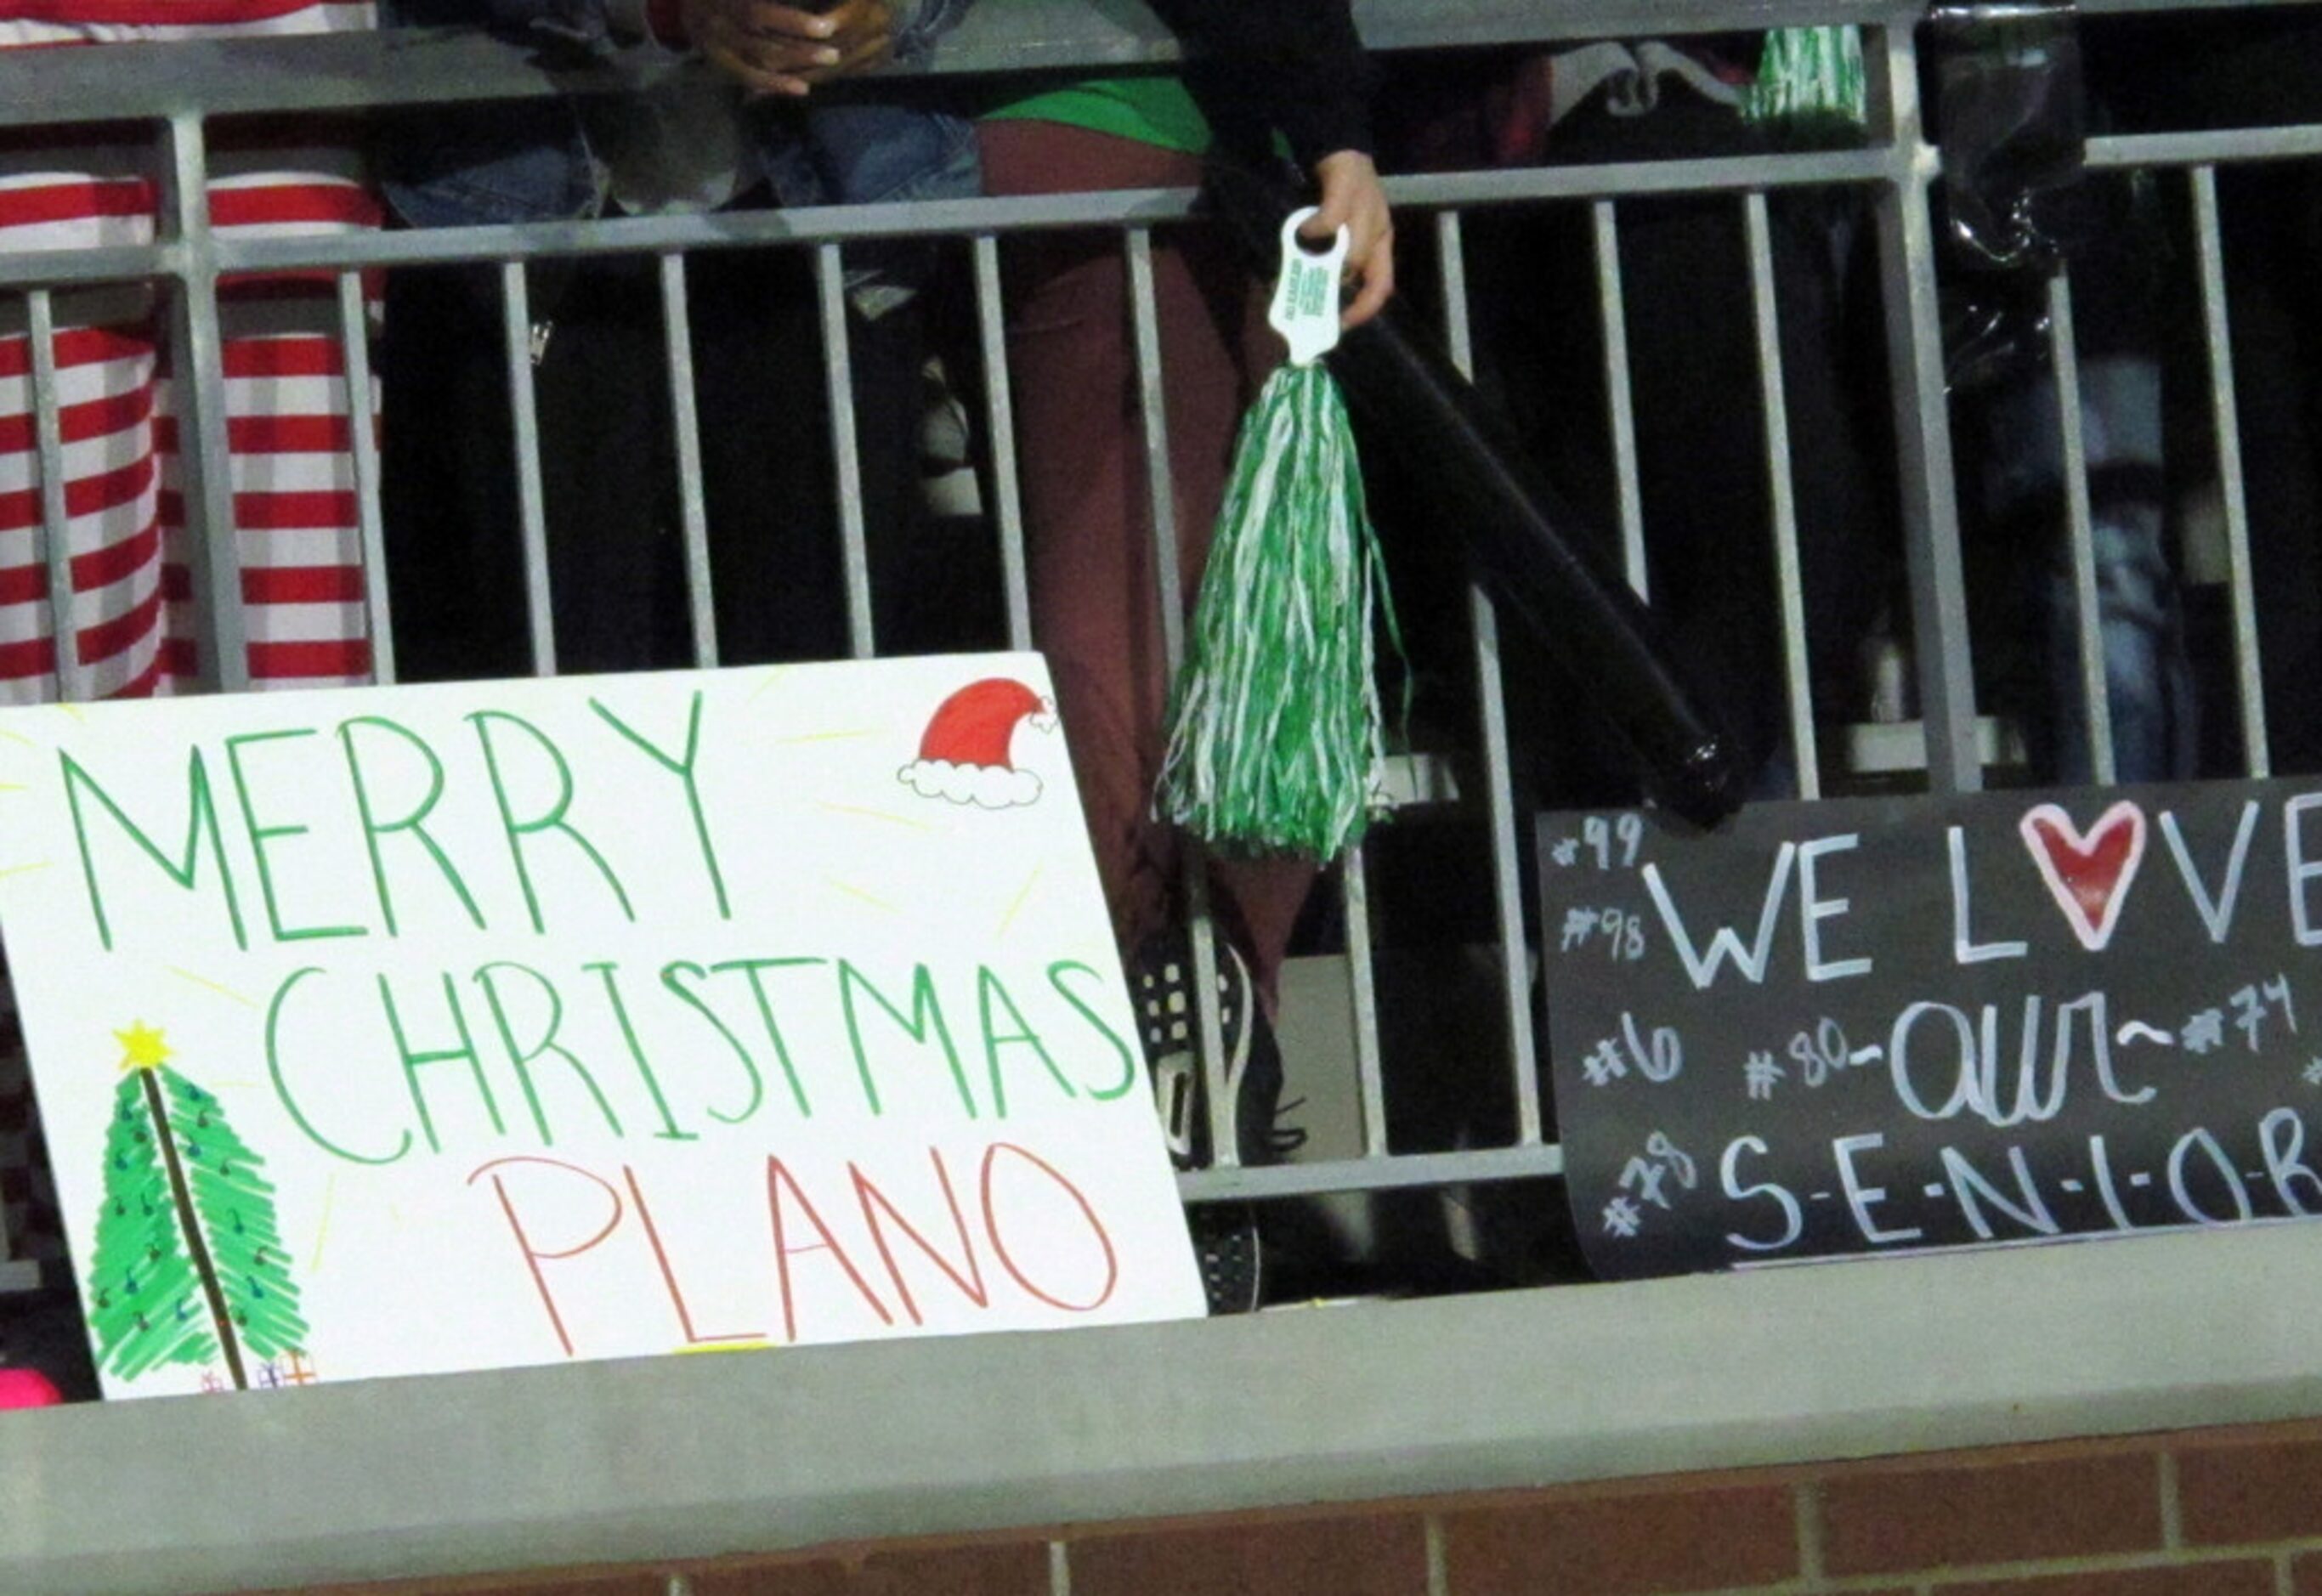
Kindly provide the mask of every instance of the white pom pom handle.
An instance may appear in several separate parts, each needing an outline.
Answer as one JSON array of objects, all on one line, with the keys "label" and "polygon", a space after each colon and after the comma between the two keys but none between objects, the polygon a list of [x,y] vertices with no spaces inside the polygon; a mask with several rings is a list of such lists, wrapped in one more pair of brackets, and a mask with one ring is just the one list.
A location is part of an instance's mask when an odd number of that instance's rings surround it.
[{"label": "white pom pom handle", "polygon": [[1282,268],[1268,312],[1269,324],[1288,342],[1290,364],[1307,367],[1337,345],[1339,336],[1339,283],[1350,244],[1350,231],[1343,225],[1337,230],[1330,248],[1318,253],[1310,251],[1298,234],[1298,229],[1319,213],[1312,206],[1294,211],[1285,221],[1281,231]]}]

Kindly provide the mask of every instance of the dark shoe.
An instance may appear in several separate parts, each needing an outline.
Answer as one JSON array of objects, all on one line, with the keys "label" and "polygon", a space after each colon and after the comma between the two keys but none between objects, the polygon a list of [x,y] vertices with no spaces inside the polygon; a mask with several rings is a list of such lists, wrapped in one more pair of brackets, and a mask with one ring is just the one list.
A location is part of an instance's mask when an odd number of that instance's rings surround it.
[{"label": "dark shoe", "polygon": [[[1198,1055],[1198,1019],[1189,939],[1180,933],[1149,938],[1129,970],[1131,995],[1172,1164],[1181,1171],[1205,1168],[1211,1163],[1206,1081]],[[1284,1080],[1280,1052],[1261,1008],[1245,960],[1222,938],[1217,944],[1220,1031],[1240,1162],[1248,1166],[1275,1163],[1303,1142],[1303,1131],[1276,1126]],[[1189,1223],[1212,1315],[1256,1309],[1262,1295],[1263,1253],[1255,1210],[1247,1202],[1202,1203],[1189,1209]]]},{"label": "dark shoe", "polygon": [[[1193,1000],[1193,963],[1186,937],[1174,934],[1147,939],[1129,971],[1131,994],[1165,1133],[1175,1167],[1184,1170],[1207,1167],[1211,1163],[1205,1078],[1198,1056],[1198,1018]],[[1247,963],[1232,945],[1221,939],[1217,944],[1219,1004],[1227,1089],[1233,1098],[1239,1161],[1250,1166],[1275,1163],[1304,1142],[1303,1131],[1276,1126],[1284,1077],[1279,1048],[1258,1001]]]},{"label": "dark shoe", "polygon": [[1187,1208],[1187,1222],[1211,1317],[1255,1312],[1263,1302],[1265,1250],[1254,1206],[1247,1202],[1201,1203]]}]

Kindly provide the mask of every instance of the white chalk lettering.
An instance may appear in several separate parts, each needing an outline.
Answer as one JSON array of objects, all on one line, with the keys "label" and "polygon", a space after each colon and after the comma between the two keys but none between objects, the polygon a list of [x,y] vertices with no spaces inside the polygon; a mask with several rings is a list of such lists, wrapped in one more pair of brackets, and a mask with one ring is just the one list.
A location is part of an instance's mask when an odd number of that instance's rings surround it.
[{"label": "white chalk lettering", "polygon": [[[1950,1118],[1975,1102],[1974,1032],[1965,1013],[1953,1006],[1928,1000],[1912,1003],[1898,1017],[1891,1031],[1888,1053],[1890,1080],[1897,1096],[1907,1110],[1920,1118],[1932,1120]],[[1957,1039],[1952,1093],[1940,1108],[1930,1108],[1918,1092],[1911,1076],[1910,1040],[1914,1027],[1926,1016],[1939,1014],[1950,1021]]]},{"label": "white chalk lettering", "polygon": [[2289,798],[2283,806],[2282,819],[2289,897],[2295,940],[2301,946],[2322,945],[2322,930],[2312,924],[2306,883],[2322,871],[2322,862],[2309,862],[2302,851],[2301,816],[2309,809],[2322,805],[2322,793],[2302,793]]},{"label": "white chalk lettering", "polygon": [[2308,1216],[2322,1211],[2322,1179],[2303,1159],[2305,1133],[2301,1117],[2294,1109],[2283,1106],[2270,1111],[2261,1121],[2259,1130],[2267,1172],[2281,1205],[2292,1216]]},{"label": "white chalk lettering", "polygon": [[1698,990],[1712,985],[1721,966],[1730,958],[1750,982],[1762,985],[1775,931],[1797,849],[1795,843],[1781,843],[1764,898],[1754,947],[1746,952],[1732,927],[1716,926],[1705,953],[1696,953],[1656,864],[1647,863],[1641,873],[1688,975]]},{"label": "white chalk lettering", "polygon": [[1981,944],[1974,943],[1970,928],[1971,911],[1963,827],[1955,825],[1946,827],[1954,930],[1953,952],[1955,963],[1964,965],[1995,960],[2025,957],[2029,945],[2020,939]]},{"label": "white chalk lettering", "polygon": [[[2196,1127],[2180,1137],[2172,1149],[2166,1167],[2171,1193],[2183,1217],[2207,1226],[2223,1226],[2249,1221],[2254,1214],[2240,1172],[2216,1137],[2205,1128]],[[2189,1190],[2186,1167],[2191,1154],[2197,1149],[2205,1154],[2217,1172],[2233,1201],[2235,1215],[2231,1218],[2220,1218],[2203,1208]]]},{"label": "white chalk lettering", "polygon": [[2162,811],[2160,825],[2187,892],[2215,944],[2226,943],[2231,929],[2249,849],[2260,815],[2260,803],[2253,798],[2245,800],[2222,885],[2214,898],[2208,890],[2185,844],[2173,811]]},{"label": "white chalk lettering", "polygon": [[2126,1231],[2135,1228],[2121,1202],[2113,1177],[2105,1137],[2099,1134],[2089,1136],[2091,1167],[2100,1198],[2116,1229]]},{"label": "white chalk lettering", "polygon": [[[1933,1120],[1953,1118],[1965,1110],[1997,1128],[2052,1120],[2064,1109],[2075,1050],[2076,1018],[2086,1021],[2089,1055],[2098,1084],[2111,1101],[2133,1106],[2150,1100],[2156,1090],[2149,1086],[2134,1093],[2124,1090],[2116,1075],[2105,993],[2096,991],[2058,1006],[2043,1066],[2043,999],[2034,994],[2023,999],[2011,1104],[2002,1081],[2002,1041],[1997,1004],[1982,1005],[1978,1024],[1955,1006],[1929,1001],[1913,1003],[1896,1019],[1887,1052],[1890,1081],[1899,1102],[1917,1117]],[[1915,1028],[1931,1015],[1947,1019],[1957,1044],[1950,1064],[1955,1074],[1949,1097],[1931,1108],[1913,1074],[1912,1040]]]},{"label": "white chalk lettering", "polygon": [[1739,1200],[1762,1196],[1777,1203],[1784,1215],[1782,1233],[1769,1240],[1759,1240],[1730,1231],[1725,1238],[1729,1245],[1751,1252],[1775,1252],[1796,1243],[1803,1231],[1803,1211],[1796,1197],[1779,1183],[1765,1182],[1746,1186],[1741,1185],[1737,1169],[1739,1156],[1745,1151],[1763,1157],[1769,1151],[1766,1142],[1756,1136],[1742,1136],[1729,1144],[1719,1161],[1722,1190],[1730,1199]]},{"label": "white chalk lettering", "polygon": [[1991,1182],[1955,1148],[1946,1145],[1941,1149],[1942,1163],[1961,1215],[1980,1240],[1993,1240],[1996,1233],[1985,1214],[1985,1204],[1998,1209],[2021,1227],[2035,1234],[2052,1236],[2060,1234],[2060,1227],[2042,1198],[2021,1148],[2011,1145],[2007,1154],[2021,1199],[2020,1205]]},{"label": "white chalk lettering", "polygon": [[1824,854],[1853,850],[1860,844],[1859,833],[1810,840],[1800,848],[1797,860],[1800,897],[1801,930],[1806,980],[1815,982],[1865,975],[1871,971],[1874,962],[1869,955],[1827,962],[1822,957],[1821,920],[1844,916],[1851,909],[1849,898],[1823,898],[1818,891],[1817,863]]},{"label": "white chalk lettering", "polygon": [[2135,1092],[2123,1091],[2115,1072],[2112,1055],[2112,1030],[2108,1023],[2107,996],[2099,990],[2060,1006],[2057,1019],[2058,1072],[2061,1079],[2069,1063],[2071,1053],[2071,1017],[2077,1013],[2088,1016],[2091,1053],[2100,1087],[2110,1100],[2127,1106],[2138,1106],[2153,1099],[2158,1089],[2149,1085]]},{"label": "white chalk lettering", "polygon": [[2066,1067],[2070,1053],[2067,1007],[2058,1012],[2055,1042],[2049,1057],[2048,1091],[2044,1098],[2039,1095],[2040,1018],[2043,1001],[2036,995],[2026,995],[2023,1004],[2017,1053],[2015,1108],[2006,1112],[1999,1109],[1999,1044],[1997,1004],[1985,1004],[1982,1008],[1977,1079],[1978,1110],[1988,1122],[2002,1128],[2030,1121],[2045,1122],[2061,1111],[2067,1087]]},{"label": "white chalk lettering", "polygon": [[1924,1233],[1920,1227],[1884,1228],[1871,1218],[1870,1208],[1887,1198],[1886,1188],[1864,1185],[1853,1162],[1855,1154],[1884,1147],[1884,1135],[1873,1133],[1835,1138],[1831,1145],[1847,1201],[1863,1239],[1877,1245],[1918,1240]]}]

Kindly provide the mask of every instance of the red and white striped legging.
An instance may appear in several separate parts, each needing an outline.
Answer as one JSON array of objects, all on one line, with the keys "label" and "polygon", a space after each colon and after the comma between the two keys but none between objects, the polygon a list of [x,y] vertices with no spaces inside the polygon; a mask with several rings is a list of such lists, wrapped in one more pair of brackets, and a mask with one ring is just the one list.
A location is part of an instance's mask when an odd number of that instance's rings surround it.
[{"label": "red and white striped legging", "polygon": [[[348,403],[334,286],[328,275],[274,274],[225,281],[220,298],[232,485],[250,674],[254,686],[319,686],[364,681],[370,668]],[[78,661],[89,691],[105,697],[167,692],[197,671],[197,640],[176,399],[165,350],[168,308],[151,285],[59,290],[53,298]],[[0,142],[0,252],[146,244],[155,237],[157,148],[136,138],[76,135],[67,140],[18,134]],[[40,701],[53,695],[54,634],[41,537],[41,497],[25,312],[21,299],[0,306],[0,704]],[[309,236],[378,228],[381,214],[351,143],[306,125],[288,134],[234,131],[210,148],[209,223],[218,237]],[[370,28],[370,6],[294,0],[0,0],[0,49]]]}]

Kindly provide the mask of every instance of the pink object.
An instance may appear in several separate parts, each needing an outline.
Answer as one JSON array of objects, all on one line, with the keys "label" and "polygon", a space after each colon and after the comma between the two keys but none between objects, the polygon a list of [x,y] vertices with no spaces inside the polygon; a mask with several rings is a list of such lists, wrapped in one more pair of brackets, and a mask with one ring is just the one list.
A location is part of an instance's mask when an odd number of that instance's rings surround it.
[{"label": "pink object", "polygon": [[0,1369],[0,1409],[37,1408],[62,1404],[63,1398],[52,1382],[37,1371],[26,1369]]}]

